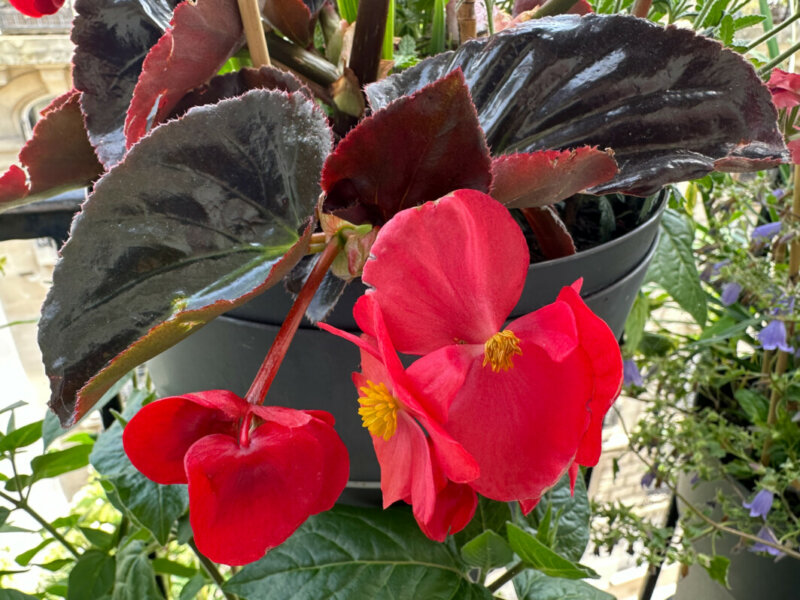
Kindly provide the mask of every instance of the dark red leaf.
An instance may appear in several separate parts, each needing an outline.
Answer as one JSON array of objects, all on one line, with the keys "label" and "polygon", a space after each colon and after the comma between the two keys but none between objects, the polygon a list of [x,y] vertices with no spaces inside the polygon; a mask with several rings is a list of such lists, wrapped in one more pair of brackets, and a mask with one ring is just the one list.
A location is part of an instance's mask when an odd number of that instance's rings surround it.
[{"label": "dark red leaf", "polygon": [[411,94],[457,67],[462,68],[493,155],[548,149],[564,149],[587,145],[613,149],[621,172],[613,179],[588,191],[596,194],[623,191],[647,196],[669,183],[704,176],[722,159],[749,159],[742,164],[749,169],[783,162],[788,155],[776,123],[777,114],[768,90],[746,59],[713,41],[685,29],[659,26],[642,19],[618,15],[559,16],[529,21],[503,31],[490,38],[467,42],[454,52],[437,55],[401,73],[367,86],[366,91],[374,111],[405,95]]},{"label": "dark red leaf", "polygon": [[565,225],[553,208],[549,206],[533,207],[521,209],[523,214],[533,232],[540,250],[545,260],[549,260],[571,255],[576,253],[576,248],[574,242]]},{"label": "dark red leaf", "polygon": [[34,127],[33,135],[20,152],[19,161],[27,171],[28,184],[25,172],[14,164],[0,179],[0,205],[4,209],[34,201],[70,188],[85,186],[102,174],[103,170],[87,137],[79,104],[81,93],[73,89],[54,100],[42,113],[42,117]]},{"label": "dark red leaf", "polygon": [[323,160],[331,149],[331,135],[323,111],[301,94],[253,90],[239,97],[194,109],[181,119],[164,124],[138,143],[122,162],[102,178],[76,218],[53,276],[53,285],[44,306],[39,331],[40,345],[52,389],[50,405],[66,425],[83,415],[117,379],[138,364],[173,345],[216,316],[239,305],[279,281],[304,255],[311,231],[309,224],[320,190],[318,179]]},{"label": "dark red leaf", "polygon": [[343,139],[326,162],[322,174],[322,188],[328,194],[323,209],[353,223],[383,224],[398,211],[436,199],[456,189],[467,188],[487,192],[491,179],[489,154],[461,72],[457,70],[408,97],[402,98],[364,120]]},{"label": "dark red leaf", "polygon": [[145,59],[125,121],[126,148],[129,148],[153,127],[163,121],[174,107],[187,92],[205,83],[218,72],[221,67],[244,43],[242,24],[236,0],[197,0],[197,3],[183,2],[176,7],[170,27],[152,48]]},{"label": "dark red leaf", "polygon": [[503,156],[492,160],[492,183],[489,195],[511,208],[540,207],[553,204],[588,188],[608,181],[619,171],[611,151],[602,151],[596,148],[584,146],[573,150],[558,151],[553,150]]},{"label": "dark red leaf", "polygon": [[262,67],[258,69],[244,68],[234,72],[212,78],[208,84],[201,86],[185,95],[173,108],[167,119],[177,118],[185,114],[191,107],[213,104],[225,99],[239,96],[252,89],[282,90],[288,93],[299,92],[313,100],[312,92],[304,86],[302,82],[290,73],[269,67]]},{"label": "dark red leaf", "polygon": [[263,10],[264,15],[273,27],[303,47],[309,46],[313,39],[313,33],[317,17],[324,2],[319,0],[266,0]]},{"label": "dark red leaf", "polygon": [[101,162],[109,169],[125,155],[125,140],[123,130],[126,113],[147,52],[158,40],[168,26],[176,0],[76,0],[75,7],[77,15],[73,23],[72,40],[76,45],[73,61],[73,78],[75,87],[84,93],[81,102],[90,139]]},{"label": "dark red leaf", "polygon": [[20,12],[30,17],[38,18],[56,13],[64,3],[64,0],[9,0],[10,4]]}]

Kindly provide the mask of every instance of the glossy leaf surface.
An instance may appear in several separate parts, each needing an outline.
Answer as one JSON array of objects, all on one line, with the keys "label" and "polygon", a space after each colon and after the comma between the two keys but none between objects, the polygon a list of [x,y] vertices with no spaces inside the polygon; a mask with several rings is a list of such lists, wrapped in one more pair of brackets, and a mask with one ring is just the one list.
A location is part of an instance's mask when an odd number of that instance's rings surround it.
[{"label": "glossy leaf surface", "polygon": [[431,541],[418,528],[409,511],[400,509],[359,508],[340,505],[329,511],[312,517],[285,543],[269,552],[264,559],[246,566],[225,584],[225,590],[252,600],[266,600],[278,597],[285,600],[316,600],[320,598],[391,598],[395,600],[439,599],[488,600],[492,596],[485,588],[471,583],[466,577],[464,566],[450,551],[447,545]]},{"label": "glossy leaf surface", "polygon": [[75,87],[83,92],[81,105],[85,113],[89,137],[101,162],[108,168],[120,161],[125,152],[125,141],[123,131],[126,113],[146,55],[168,26],[176,0],[76,0],[74,7],[77,13],[73,26],[71,38],[76,45],[73,61],[73,79]]},{"label": "glossy leaf surface", "polygon": [[529,532],[509,522],[507,528],[509,544],[522,561],[546,575],[568,579],[582,579],[590,577],[600,577],[591,568],[568,560],[545,545]]},{"label": "glossy leaf surface", "polygon": [[[150,531],[160,544],[166,544],[174,522],[188,509],[188,495],[185,485],[160,485],[148,479],[133,466],[124,451],[122,439],[122,426],[116,421],[111,427],[100,435],[90,456],[90,463],[114,489],[108,495],[115,507],[133,517],[135,521]],[[144,402],[150,401],[154,398],[142,390],[138,390],[127,400],[123,415],[127,419],[132,418]]]},{"label": "glossy leaf surface", "polygon": [[530,21],[503,31],[489,39],[472,41],[451,52],[428,59],[404,72],[368,86],[367,95],[374,110],[382,107],[401,96],[410,94],[460,66],[463,71],[493,155],[590,145],[613,149],[621,172],[613,179],[592,189],[592,194],[623,190],[647,196],[667,183],[699,177],[720,165],[727,169],[753,169],[780,162],[786,151],[775,123],[776,113],[766,88],[747,61],[710,40],[685,29],[659,27],[644,20],[626,16],[564,15]]},{"label": "glossy leaf surface", "polygon": [[184,2],[176,7],[170,27],[146,55],[125,121],[126,148],[130,148],[152,127],[163,121],[180,99],[190,90],[207,82],[244,43],[243,30],[236,0],[199,0],[195,2]]},{"label": "glossy leaf surface", "polygon": [[56,194],[67,189],[85,186],[101,175],[103,170],[87,137],[80,108],[80,92],[73,89],[54,100],[42,113],[42,117],[33,129],[33,135],[20,152],[19,161],[27,170],[28,182],[23,171],[16,164],[0,177],[0,211]]},{"label": "glossy leaf surface", "polygon": [[487,192],[490,182],[490,162],[487,148],[461,72],[455,72],[412,95],[401,99],[363,121],[342,140],[324,165],[321,184],[327,195],[324,210],[355,224],[368,223],[380,226],[400,210],[437,199],[456,189],[467,188]]},{"label": "glossy leaf surface", "polygon": [[196,109],[182,119],[163,125],[135,147],[121,164],[100,181],[75,222],[53,277],[54,285],[44,307],[40,328],[40,342],[53,393],[50,405],[66,425],[83,415],[121,375],[190,334],[194,329],[277,282],[303,256],[310,232],[307,226],[319,193],[318,174],[332,141],[323,112],[302,95],[254,90],[239,98]]}]

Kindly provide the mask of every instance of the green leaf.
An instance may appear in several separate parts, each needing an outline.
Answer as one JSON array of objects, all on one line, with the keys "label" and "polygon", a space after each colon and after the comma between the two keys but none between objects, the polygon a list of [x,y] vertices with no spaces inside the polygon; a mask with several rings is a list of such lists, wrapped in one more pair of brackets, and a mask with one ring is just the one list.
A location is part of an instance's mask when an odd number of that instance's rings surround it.
[{"label": "green leaf", "polygon": [[433,0],[432,13],[432,17],[431,38],[429,46],[429,53],[432,55],[439,54],[445,50],[445,0]]},{"label": "green leaf", "polygon": [[321,598],[391,598],[395,600],[436,600],[440,599],[477,600],[490,600],[491,594],[482,586],[473,584],[466,578],[463,564],[450,551],[447,545],[431,541],[422,533],[408,510],[392,508],[385,510],[340,506],[310,518],[284,543],[271,551],[261,560],[244,567],[225,584],[225,590],[252,600],[317,600]]},{"label": "green leaf", "polygon": [[54,538],[47,538],[36,546],[26,551],[21,553],[15,557],[15,562],[22,566],[28,566],[30,562],[37,553],[54,541]]},{"label": "green leaf", "polygon": [[43,442],[45,450],[57,439],[77,427],[88,416],[96,409],[101,409],[106,403],[119,394],[121,388],[131,381],[134,372],[130,372],[129,374],[118,381],[108,390],[104,394],[94,407],[88,411],[74,424],[67,428],[62,428],[58,416],[52,411],[48,410],[45,416],[43,425],[42,434]]},{"label": "green leaf", "polygon": [[712,557],[701,555],[697,560],[703,567],[711,578],[729,590],[730,586],[728,579],[728,574],[730,563],[730,559],[721,555],[716,555]]},{"label": "green leaf", "polygon": [[114,537],[112,534],[101,530],[85,527],[80,527],[79,529],[90,543],[100,549],[106,550],[111,547]]},{"label": "green leaf", "polygon": [[749,15],[734,19],[734,27],[736,31],[755,25],[762,23],[766,17],[762,15]]},{"label": "green leaf", "polygon": [[769,409],[769,400],[764,396],[748,389],[737,389],[733,396],[753,424],[762,424],[766,423]]},{"label": "green leaf", "polygon": [[16,410],[14,409],[19,408],[27,405],[27,403],[23,401],[17,401],[13,403],[0,409],[0,414],[2,414],[6,412]]},{"label": "green leaf", "polygon": [[584,565],[570,561],[549,548],[541,542],[531,533],[510,522],[507,525],[508,539],[512,549],[525,563],[549,576],[570,579],[596,578],[600,576],[590,568]]},{"label": "green leaf", "polygon": [[163,597],[158,589],[152,564],[145,553],[145,543],[141,541],[134,541],[129,543],[121,549],[117,556],[116,570],[112,600],[163,600]]},{"label": "green leaf", "polygon": [[616,600],[613,596],[582,581],[550,577],[536,571],[528,570],[514,578],[513,583],[519,600]]},{"label": "green leaf", "polygon": [[475,514],[469,524],[461,531],[454,536],[456,541],[457,545],[462,546],[485,531],[490,530],[500,534],[505,534],[505,523],[511,518],[511,514],[508,503],[488,499],[480,495]]},{"label": "green leaf", "polygon": [[61,583],[56,583],[46,587],[45,590],[47,593],[63,598],[67,598],[68,590],[68,585]]},{"label": "green leaf", "polygon": [[11,510],[5,507],[0,507],[0,526],[3,526],[7,520],[11,512]]},{"label": "green leaf", "polygon": [[480,568],[485,575],[490,569],[505,565],[513,559],[513,552],[504,538],[498,534],[491,530],[487,530],[472,540],[466,543],[461,549],[461,557],[469,564]]},{"label": "green leaf", "polygon": [[632,357],[639,345],[644,335],[644,331],[649,315],[650,310],[648,297],[640,291],[637,295],[630,313],[625,323],[624,330],[624,343],[623,350],[626,357]]},{"label": "green leaf", "polygon": [[64,517],[60,517],[52,521],[51,525],[55,528],[70,527],[74,527],[80,520],[80,515],[73,514]]},{"label": "green leaf", "polygon": [[201,574],[197,574],[188,581],[181,591],[179,598],[179,600],[194,600],[196,599],[200,591],[208,582]]},{"label": "green leaf", "polygon": [[45,563],[41,563],[33,565],[43,569],[54,572],[59,570],[67,565],[74,563],[74,559],[70,558],[64,558],[62,559],[56,559],[49,561]]},{"label": "green leaf", "polygon": [[[99,436],[90,457],[91,464],[113,486],[116,497],[122,507],[138,523],[149,530],[160,544],[166,544],[173,524],[188,508],[188,497],[185,485],[160,485],[148,479],[133,466],[125,454],[122,443],[122,428],[119,423],[115,423]],[[136,390],[127,401],[123,414],[129,420],[147,400],[152,400],[154,396],[143,390]],[[115,494],[109,494],[110,498]]]},{"label": "green leaf", "polygon": [[647,272],[647,279],[656,283],[666,290],[679,305],[694,318],[697,323],[703,326],[707,318],[707,302],[706,295],[701,286],[699,275],[696,268],[692,247],[694,231],[689,218],[669,208],[663,214],[661,225],[661,234],[656,252]]},{"label": "green leaf", "polygon": [[303,94],[253,90],[235,98],[196,108],[180,119],[162,124],[139,142],[97,184],[72,224],[69,241],[61,248],[61,257],[53,274],[53,285],[43,307],[38,334],[47,374],[56,381],[50,403],[64,424],[70,424],[88,411],[117,380],[139,364],[170,347],[212,319],[274,285],[302,258],[310,238],[310,225],[320,191],[319,180],[322,164],[331,147],[331,134],[324,112]]},{"label": "green leaf", "polygon": [[546,514],[548,507],[552,507],[553,519],[553,528],[557,528],[555,543],[553,547],[555,551],[571,560],[576,561],[580,560],[585,550],[589,540],[590,507],[585,483],[580,473],[576,480],[574,496],[570,492],[569,475],[564,475],[554,487],[545,494],[540,502],[532,512],[524,519],[524,523],[538,529]]},{"label": "green leaf", "polygon": [[36,596],[29,595],[14,589],[0,589],[0,600],[39,600]]},{"label": "green leaf", "polygon": [[176,561],[163,558],[156,558],[151,560],[153,568],[157,573],[190,578],[197,574],[197,568],[180,563]]},{"label": "green leaf", "polygon": [[31,463],[32,472],[34,481],[58,476],[71,471],[78,469],[87,465],[89,461],[89,455],[92,449],[91,446],[81,444],[57,451],[48,453],[34,457]]},{"label": "green leaf", "polygon": [[725,46],[730,46],[733,42],[733,38],[735,29],[734,18],[729,14],[725,14],[720,22],[719,34],[719,38]]},{"label": "green leaf", "polygon": [[32,444],[42,437],[42,420],[21,427],[10,432],[4,438],[0,439],[0,452],[5,452],[15,450]]},{"label": "green leaf", "polygon": [[115,569],[115,558],[97,550],[87,550],[78,560],[69,575],[67,600],[83,600],[99,598],[110,592],[114,583]]}]

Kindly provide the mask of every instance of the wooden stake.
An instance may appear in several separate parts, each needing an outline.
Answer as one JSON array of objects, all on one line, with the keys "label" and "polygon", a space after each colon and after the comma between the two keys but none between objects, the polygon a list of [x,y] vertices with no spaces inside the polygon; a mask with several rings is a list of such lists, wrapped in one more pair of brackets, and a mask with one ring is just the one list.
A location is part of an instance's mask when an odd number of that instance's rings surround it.
[{"label": "wooden stake", "polygon": [[270,56],[267,47],[263,25],[261,20],[261,16],[258,4],[258,0],[238,0],[238,4],[248,46],[253,64],[256,69],[262,66],[271,66]]}]

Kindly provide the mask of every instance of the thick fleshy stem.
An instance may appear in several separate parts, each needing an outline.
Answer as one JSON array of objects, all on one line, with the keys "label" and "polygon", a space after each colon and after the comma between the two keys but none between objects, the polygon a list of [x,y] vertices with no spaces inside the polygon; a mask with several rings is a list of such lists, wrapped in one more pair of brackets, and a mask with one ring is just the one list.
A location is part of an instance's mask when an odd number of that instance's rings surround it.
[{"label": "thick fleshy stem", "polygon": [[340,250],[341,236],[333,236],[323,251],[292,306],[252,384],[246,395],[246,400],[254,405],[262,403],[271,384],[275,377],[292,340],[315,293]]}]

